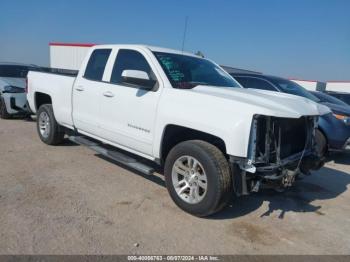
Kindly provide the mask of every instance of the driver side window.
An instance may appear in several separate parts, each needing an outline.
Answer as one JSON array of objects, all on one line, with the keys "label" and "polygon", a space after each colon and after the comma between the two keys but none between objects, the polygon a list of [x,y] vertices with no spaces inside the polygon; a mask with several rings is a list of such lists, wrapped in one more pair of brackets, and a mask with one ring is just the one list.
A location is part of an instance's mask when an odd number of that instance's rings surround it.
[{"label": "driver side window", "polygon": [[125,70],[138,70],[146,72],[149,75],[150,79],[155,79],[155,77],[150,66],[142,54],[137,51],[133,50],[122,49],[118,51],[116,59],[114,64],[110,81],[111,83],[120,84],[123,82],[122,73]]}]

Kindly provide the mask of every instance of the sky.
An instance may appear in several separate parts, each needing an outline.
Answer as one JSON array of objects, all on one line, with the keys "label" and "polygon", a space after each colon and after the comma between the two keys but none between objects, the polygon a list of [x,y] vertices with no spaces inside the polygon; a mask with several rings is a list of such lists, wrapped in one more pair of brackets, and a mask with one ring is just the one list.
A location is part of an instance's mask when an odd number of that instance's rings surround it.
[{"label": "sky", "polygon": [[350,80],[350,0],[211,0],[162,0],[138,0],[121,1],[115,0],[63,0],[57,1],[35,0],[28,1],[12,0],[0,0],[0,61],[9,61],[31,63],[47,66],[49,62],[49,42],[91,43],[104,44],[148,44],[181,50],[183,40],[186,16],[188,20],[184,49],[190,52],[200,51],[208,58],[220,64],[291,78],[325,81],[330,80]]}]

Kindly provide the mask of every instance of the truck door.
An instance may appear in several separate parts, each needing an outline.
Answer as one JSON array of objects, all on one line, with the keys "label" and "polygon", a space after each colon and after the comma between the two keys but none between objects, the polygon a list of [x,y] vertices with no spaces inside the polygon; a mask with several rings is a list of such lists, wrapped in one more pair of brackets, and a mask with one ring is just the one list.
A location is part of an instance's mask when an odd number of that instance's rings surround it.
[{"label": "truck door", "polygon": [[[160,89],[156,90],[159,85],[158,81],[160,78],[155,75],[151,64],[146,60],[147,54],[141,50],[139,51],[128,49],[120,49],[115,52],[116,60],[111,57],[110,76],[107,82],[103,86],[100,95],[100,114],[99,118],[102,137],[123,147],[129,148],[143,154],[151,156],[155,121],[158,102],[160,94]],[[146,90],[140,85],[132,85],[124,83],[122,75],[125,70],[137,70],[138,73],[146,73],[155,83],[155,87],[152,91]]]},{"label": "truck door", "polygon": [[74,85],[72,94],[73,98],[72,105],[73,103],[73,119],[75,127],[80,131],[83,131],[93,135],[98,135],[99,127],[98,129],[99,115],[99,97],[101,90],[102,80],[106,65],[112,49],[97,49],[92,52],[86,67],[86,71],[80,73]]}]

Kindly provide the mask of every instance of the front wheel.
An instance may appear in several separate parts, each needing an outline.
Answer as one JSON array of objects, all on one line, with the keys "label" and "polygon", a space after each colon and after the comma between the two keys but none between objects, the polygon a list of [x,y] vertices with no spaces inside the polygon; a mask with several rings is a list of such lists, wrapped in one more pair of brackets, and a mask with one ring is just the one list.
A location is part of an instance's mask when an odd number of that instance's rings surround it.
[{"label": "front wheel", "polygon": [[223,153],[218,148],[211,144],[203,141],[195,140],[183,142],[175,146],[168,154],[165,165],[165,175],[166,185],[169,193],[174,202],[183,210],[191,214],[201,217],[207,216],[219,211],[226,206],[233,194],[232,189],[232,180],[229,165]]},{"label": "front wheel", "polygon": [[64,137],[64,132],[57,122],[54,116],[53,110],[51,104],[45,104],[41,106],[40,107],[37,113],[37,131],[40,138],[43,142],[49,145],[55,145],[59,144],[63,141]]}]

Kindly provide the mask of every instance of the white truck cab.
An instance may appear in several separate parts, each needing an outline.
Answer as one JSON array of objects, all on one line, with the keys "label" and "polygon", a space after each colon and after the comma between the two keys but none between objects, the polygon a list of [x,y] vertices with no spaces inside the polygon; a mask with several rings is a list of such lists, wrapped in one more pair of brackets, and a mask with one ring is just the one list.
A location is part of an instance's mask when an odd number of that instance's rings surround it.
[{"label": "white truck cab", "polygon": [[[318,116],[328,112],[321,112],[317,104],[307,99],[291,95],[279,93],[244,89],[228,74],[220,67],[212,61],[179,51],[141,45],[102,45],[92,47],[76,77],[57,74],[37,72],[29,72],[28,77],[27,97],[31,110],[37,113],[37,126],[39,136],[43,142],[52,145],[62,142],[65,134],[72,140],[142,172],[153,173],[151,169],[139,157],[156,162],[163,167],[167,188],[174,202],[185,211],[198,216],[206,216],[216,212],[226,205],[232,195],[245,195],[252,191],[258,191],[260,187],[266,184],[282,187],[290,186],[298,173],[308,173],[310,169],[319,168],[322,164],[315,151],[315,132]],[[109,149],[105,145],[113,146],[114,150]]]}]

